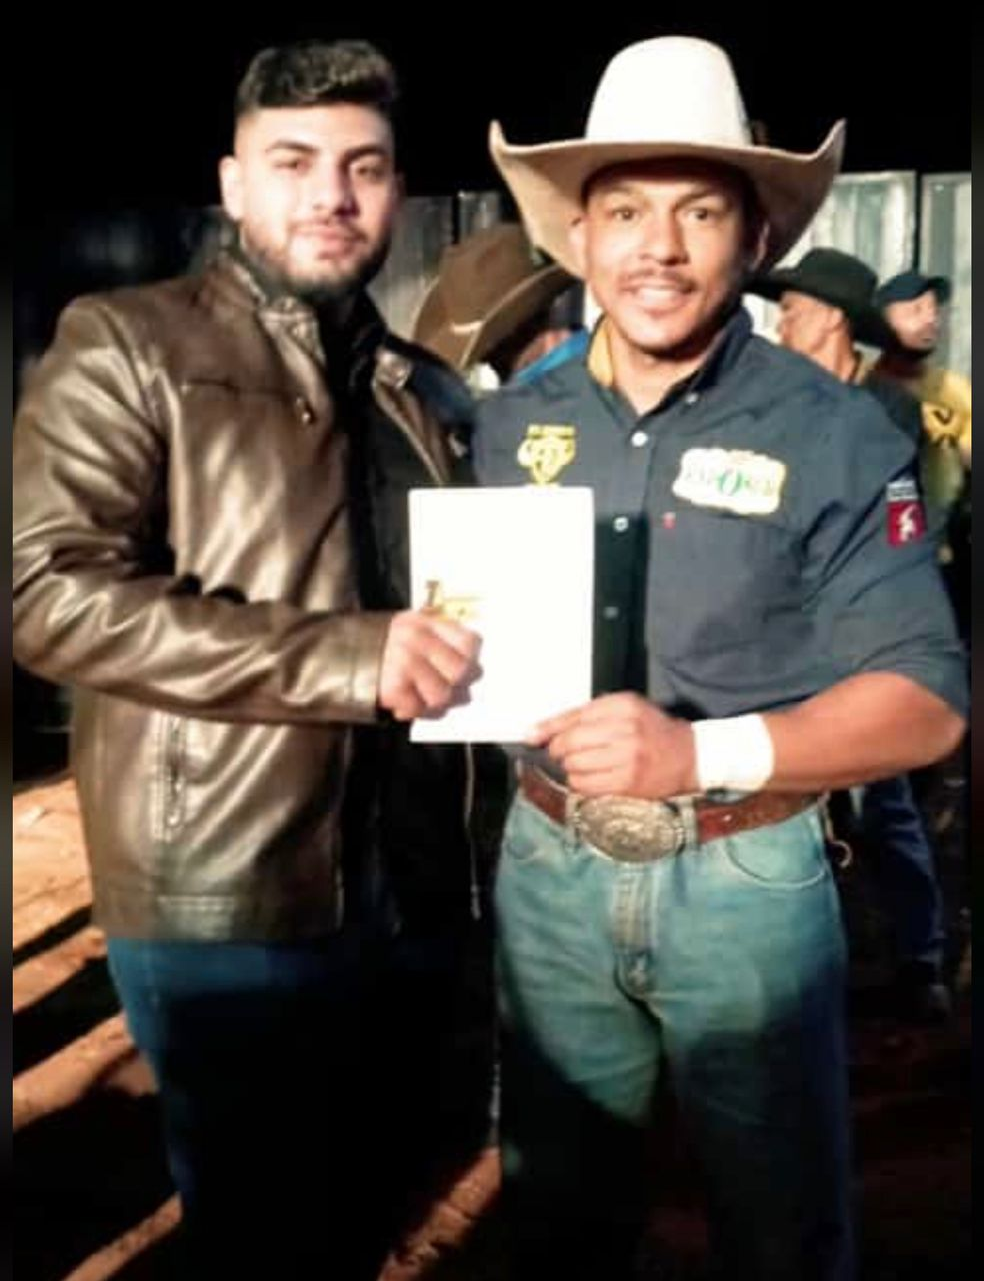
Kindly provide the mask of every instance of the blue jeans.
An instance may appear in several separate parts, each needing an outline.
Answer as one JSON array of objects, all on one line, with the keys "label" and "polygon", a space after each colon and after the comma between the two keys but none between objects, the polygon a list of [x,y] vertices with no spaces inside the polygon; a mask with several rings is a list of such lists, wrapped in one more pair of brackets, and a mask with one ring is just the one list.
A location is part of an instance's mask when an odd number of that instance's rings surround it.
[{"label": "blue jeans", "polygon": [[304,947],[242,943],[109,940],[109,963],[134,1039],[149,1061],[159,1085],[168,1161],[181,1198],[188,1260],[182,1275],[206,1278],[374,1278],[392,1241],[408,1191],[424,1178],[416,1163],[439,1127],[441,1047],[457,980],[460,959],[456,946],[369,943],[363,935],[348,930]]},{"label": "blue jeans", "polygon": [[845,955],[838,903],[816,810],[649,864],[619,865],[518,797],[507,820],[496,892],[503,1041],[502,1121],[505,1191],[515,1223],[518,1277],[615,1278],[629,1274],[648,1207],[644,1163],[652,1157],[653,1097],[664,1066],[705,1177],[715,1259],[723,1275],[748,1281],[840,1281],[852,1275],[846,1065],[842,1003]]},{"label": "blue jeans", "polygon": [[919,963],[938,972],[942,969],[944,946],[943,902],[935,871],[933,855],[908,776],[904,774],[866,785],[861,791],[861,823],[867,842],[866,861],[881,889],[893,927],[897,957],[900,964]]}]

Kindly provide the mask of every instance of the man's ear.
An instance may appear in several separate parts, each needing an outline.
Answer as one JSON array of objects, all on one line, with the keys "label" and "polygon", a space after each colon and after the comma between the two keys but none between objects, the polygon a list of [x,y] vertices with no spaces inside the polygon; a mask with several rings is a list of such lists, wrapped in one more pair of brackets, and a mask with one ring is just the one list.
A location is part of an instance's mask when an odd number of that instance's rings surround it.
[{"label": "man's ear", "polygon": [[242,167],[240,162],[235,156],[227,155],[219,161],[219,178],[223,209],[235,223],[241,221],[244,203]]},{"label": "man's ear", "polygon": [[850,341],[852,338],[852,330],[849,319],[843,310],[831,304],[827,304],[827,313],[825,319],[827,331],[832,332],[844,331]]}]

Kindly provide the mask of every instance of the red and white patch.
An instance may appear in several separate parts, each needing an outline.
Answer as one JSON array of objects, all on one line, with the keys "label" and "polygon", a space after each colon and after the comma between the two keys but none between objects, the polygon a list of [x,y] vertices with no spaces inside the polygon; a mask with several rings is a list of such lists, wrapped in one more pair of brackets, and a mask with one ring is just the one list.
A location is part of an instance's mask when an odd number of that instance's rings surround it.
[{"label": "red and white patch", "polygon": [[887,527],[888,541],[891,546],[900,546],[920,539],[926,533],[926,522],[924,510],[915,481],[909,477],[888,483],[886,492],[887,504]]}]

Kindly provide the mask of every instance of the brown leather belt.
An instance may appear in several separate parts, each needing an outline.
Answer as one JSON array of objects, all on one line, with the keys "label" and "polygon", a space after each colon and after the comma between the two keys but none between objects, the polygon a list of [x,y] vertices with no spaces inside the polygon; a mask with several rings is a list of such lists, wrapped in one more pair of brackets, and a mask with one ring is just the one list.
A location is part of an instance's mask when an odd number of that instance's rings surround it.
[{"label": "brown leather belt", "polygon": [[518,773],[520,794],[558,825],[568,827],[607,856],[622,862],[649,862],[719,838],[785,820],[819,802],[816,794],[764,792],[752,793],[735,802],[716,803],[701,797],[654,801],[628,797],[609,796],[596,798],[582,796],[551,780],[538,769],[521,762]]}]

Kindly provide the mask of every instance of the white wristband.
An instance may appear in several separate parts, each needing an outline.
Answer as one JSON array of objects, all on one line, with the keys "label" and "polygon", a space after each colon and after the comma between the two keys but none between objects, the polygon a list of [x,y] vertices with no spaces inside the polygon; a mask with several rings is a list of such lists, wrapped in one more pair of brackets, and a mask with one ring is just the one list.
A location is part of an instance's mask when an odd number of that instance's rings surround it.
[{"label": "white wristband", "polygon": [[702,792],[717,790],[757,791],[771,778],[774,768],[774,748],[771,736],[762,716],[757,713],[732,718],[700,720],[692,723],[695,741],[696,769],[699,787]]}]

